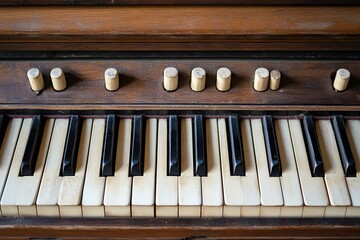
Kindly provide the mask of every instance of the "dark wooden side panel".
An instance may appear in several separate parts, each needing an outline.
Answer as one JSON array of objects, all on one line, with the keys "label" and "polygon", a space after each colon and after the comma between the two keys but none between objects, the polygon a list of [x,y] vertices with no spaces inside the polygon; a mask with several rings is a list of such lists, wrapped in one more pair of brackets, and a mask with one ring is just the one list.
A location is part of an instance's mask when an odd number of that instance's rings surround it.
[{"label": "dark wooden side panel", "polygon": [[359,219],[260,219],[256,218],[252,219],[165,219],[97,219],[60,219],[38,218],[2,218],[0,221],[0,238],[8,237],[55,238],[55,237],[68,238],[83,237],[87,239],[98,238],[121,238],[125,239],[130,238],[167,238],[210,238],[247,238],[276,239],[280,238],[285,239],[293,238],[300,239],[306,238],[327,239],[333,238],[338,239],[354,239],[360,237],[360,230]]},{"label": "dark wooden side panel", "polygon": [[[25,108],[60,109],[90,109],[94,110],[113,109],[187,109],[210,110],[214,109],[233,110],[251,109],[249,110],[276,108],[280,110],[298,109],[309,110],[316,105],[316,110],[327,110],[360,111],[360,61],[354,60],[338,60],[334,61],[324,60],[313,61],[307,60],[248,60],[224,59],[208,60],[204,59],[190,60],[165,59],[161,60],[129,60],[82,60],[0,61],[0,105],[2,109]],[[269,71],[276,69],[281,71],[282,77],[280,89],[276,91],[268,90],[264,92],[256,92],[253,88],[253,81],[255,69],[265,66]],[[26,73],[31,67],[36,67],[41,70],[47,86],[40,95],[36,95],[31,90]],[[232,88],[226,92],[219,92],[215,86],[216,73],[217,69],[226,66],[232,71]],[[179,72],[179,88],[173,92],[166,92],[163,88],[163,70],[170,66],[176,67]],[[206,71],[206,89],[201,92],[195,92],[190,89],[190,74],[194,67],[203,67]],[[347,68],[351,73],[351,78],[347,90],[343,92],[335,92],[332,87],[332,82],[338,68]],[[63,69],[68,83],[68,88],[61,92],[53,91],[49,74],[54,67],[59,67]],[[110,67],[116,68],[120,74],[120,88],[114,92],[106,91],[104,85],[104,71]]]},{"label": "dark wooden side panel", "polygon": [[215,6],[119,6],[115,7],[8,7],[0,8],[0,50],[133,50],[207,50],[285,50],[326,50],[360,50],[360,7],[353,6]]}]

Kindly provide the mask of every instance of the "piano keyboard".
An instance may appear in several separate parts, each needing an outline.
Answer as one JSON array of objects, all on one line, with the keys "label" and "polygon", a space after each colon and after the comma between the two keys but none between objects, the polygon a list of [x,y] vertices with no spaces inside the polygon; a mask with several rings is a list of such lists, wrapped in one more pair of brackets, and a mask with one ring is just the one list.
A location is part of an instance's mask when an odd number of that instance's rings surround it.
[{"label": "piano keyboard", "polygon": [[36,116],[32,118],[12,118],[4,125],[1,117],[0,132],[4,132],[0,154],[0,170],[1,216],[75,217],[122,217],[145,218],[159,217],[182,218],[217,217],[360,217],[360,120],[343,119],[340,115],[322,120],[306,116],[299,118],[274,118],[270,116],[249,119],[232,116],[221,118],[208,118],[198,115],[192,117],[146,118],[138,115],[133,118],[120,118],[110,115],[105,118],[90,119],[77,117],[52,119]]}]

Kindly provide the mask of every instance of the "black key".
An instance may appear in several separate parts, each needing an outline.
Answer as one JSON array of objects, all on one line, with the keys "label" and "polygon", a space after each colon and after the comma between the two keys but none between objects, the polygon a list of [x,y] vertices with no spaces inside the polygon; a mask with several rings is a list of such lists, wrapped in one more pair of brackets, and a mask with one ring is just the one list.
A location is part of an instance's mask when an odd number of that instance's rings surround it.
[{"label": "black key", "polygon": [[268,161],[269,173],[271,177],[277,177],[281,176],[281,168],[280,157],[277,143],[276,134],[273,122],[272,117],[268,115],[265,115],[262,120],[263,126],[264,136]]},{"label": "black key", "polygon": [[243,149],[241,135],[241,130],[239,125],[239,121],[237,116],[229,116],[228,121],[227,130],[228,140],[229,144],[228,145],[230,156],[230,165],[231,175],[236,176],[245,176],[245,166],[243,154]]},{"label": "black key", "polygon": [[144,158],[145,128],[145,124],[144,117],[140,115],[136,116],[135,115],[133,121],[132,140],[132,144],[130,164],[130,176],[141,176],[143,175],[144,163]]},{"label": "black key", "polygon": [[72,115],[70,119],[65,146],[65,149],[62,161],[61,174],[63,176],[74,176],[76,168],[76,164],[81,134],[82,125],[82,121],[80,117],[76,115]]},{"label": "black key", "polygon": [[0,147],[2,144],[3,140],[6,133],[7,128],[8,124],[8,118],[4,115],[0,115]]},{"label": "black key", "polygon": [[320,152],[320,150],[314,122],[312,116],[308,115],[305,115],[303,121],[303,128],[305,137],[306,147],[309,159],[309,163],[311,171],[313,177],[324,177],[324,170],[322,158]]},{"label": "black key", "polygon": [[114,176],[115,165],[116,151],[117,147],[118,127],[118,123],[117,119],[115,115],[108,115],[106,119],[106,124],[104,140],[102,155],[101,167],[101,171],[100,176]]},{"label": "black key", "polygon": [[173,115],[172,114],[169,118],[168,123],[168,175],[171,176],[180,176],[180,158],[181,160],[180,154],[181,150],[180,149],[180,131],[181,133],[180,126],[177,116]]},{"label": "black key", "polygon": [[346,133],[344,118],[338,115],[333,117],[332,122],[336,138],[337,144],[339,150],[343,168],[345,173],[346,177],[356,177],[356,171],[354,158],[352,153],[348,139]]},{"label": "black key", "polygon": [[206,151],[206,136],[204,123],[203,118],[201,115],[195,115],[194,119],[193,120],[193,129],[194,134],[193,134],[194,156],[194,167],[195,165],[194,174],[196,176],[207,176],[207,172]]},{"label": "black key", "polygon": [[20,171],[19,175],[22,176],[32,176],[34,173],[34,171],[38,154],[42,139],[45,123],[45,119],[39,115],[37,115],[32,118],[32,123],[30,132],[26,146],[22,161],[20,168]]}]

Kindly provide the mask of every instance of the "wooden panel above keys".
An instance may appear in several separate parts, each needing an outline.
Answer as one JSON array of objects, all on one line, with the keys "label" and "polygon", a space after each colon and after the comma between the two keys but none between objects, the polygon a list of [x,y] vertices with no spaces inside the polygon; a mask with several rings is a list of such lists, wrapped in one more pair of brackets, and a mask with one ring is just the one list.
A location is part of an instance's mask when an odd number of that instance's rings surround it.
[{"label": "wooden panel above keys", "polygon": [[1,0],[0,5],[10,6],[23,5],[27,6],[28,5],[175,5],[191,5],[195,4],[208,5],[216,5],[223,4],[221,5],[232,4],[250,4],[254,5],[261,4],[267,4],[271,5],[282,4],[302,4],[300,5],[309,4],[334,4],[338,5],[353,4],[360,4],[357,0],[344,0],[340,1],[336,0],[36,0],[38,1],[30,0]]},{"label": "wooden panel above keys", "polygon": [[[41,109],[60,110],[65,109],[82,110],[139,110],[168,109],[179,110],[183,109],[204,110],[280,110],[359,111],[360,107],[360,61],[354,60],[335,61],[323,60],[312,61],[306,60],[228,60],[208,60],[204,59],[194,60],[93,60],[25,61],[0,61],[0,108],[5,109]],[[277,69],[282,73],[282,81],[280,87],[277,91],[267,90],[263,92],[256,92],[253,88],[254,71],[259,67],[264,67],[270,70]],[[42,72],[46,86],[40,95],[36,95],[31,89],[26,74],[31,67],[38,67]],[[217,69],[224,66],[232,70],[232,88],[226,92],[219,92],[215,87],[216,73]],[[168,92],[163,89],[163,69],[169,66],[175,66],[179,72],[179,86],[176,91]],[[205,91],[195,92],[190,89],[190,78],[191,70],[197,66],[205,68],[207,74]],[[343,92],[335,92],[332,87],[332,83],[335,73],[338,68],[347,68],[351,73],[351,78],[347,89]],[[61,92],[53,91],[49,74],[54,67],[61,67],[65,73],[68,83],[67,89]],[[120,75],[120,89],[111,93],[104,88],[104,71],[109,67],[116,68]]]},{"label": "wooden panel above keys", "polygon": [[0,50],[6,51],[13,50],[47,51],[122,50],[126,51],[155,50],[247,50],[263,51],[276,50],[301,50],[305,51],[314,50],[360,50],[360,17],[360,7],[353,6],[241,6],[150,6],[76,7],[46,6],[40,7],[8,7],[0,9]]}]

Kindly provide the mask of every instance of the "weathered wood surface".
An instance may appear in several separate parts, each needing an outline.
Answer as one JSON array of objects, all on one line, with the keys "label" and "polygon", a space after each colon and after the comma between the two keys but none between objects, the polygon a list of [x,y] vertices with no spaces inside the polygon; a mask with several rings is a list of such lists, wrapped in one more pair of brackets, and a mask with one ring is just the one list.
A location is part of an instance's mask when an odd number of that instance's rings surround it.
[{"label": "weathered wood surface", "polygon": [[62,239],[80,237],[88,239],[99,238],[157,238],[186,238],[197,237],[220,238],[265,238],[269,239],[288,238],[295,238],[299,239],[308,238],[319,238],[328,239],[332,238],[339,239],[360,238],[360,228],[358,219],[261,219],[257,218],[251,219],[164,219],[138,219],[134,220],[128,219],[74,219],[42,218],[2,218],[0,221],[0,237],[26,237],[35,238],[39,237],[48,238],[61,237]]},{"label": "weathered wood surface", "polygon": [[[354,60],[318,60],[314,61],[306,60],[251,60],[223,59],[173,60],[169,59],[157,60],[141,60],[125,59],[123,60],[84,60],[0,61],[0,109],[32,108],[47,109],[90,109],[94,110],[111,109],[115,110],[156,109],[182,109],[213,110],[217,109],[228,110],[250,110],[263,109],[294,110],[299,109],[328,111],[332,110],[351,111],[360,111],[360,61]],[[275,92],[269,89],[264,92],[257,92],[253,89],[254,71],[259,67],[264,67],[269,70],[278,69],[282,75],[282,81],[279,89]],[[26,74],[31,67],[38,67],[42,72],[46,86],[41,95],[36,95],[31,89]],[[215,88],[216,74],[218,68],[226,66],[232,71],[232,85],[230,90],[222,93]],[[179,70],[179,86],[176,91],[168,92],[163,89],[163,70],[171,65]],[[193,92],[190,87],[190,75],[193,67],[203,67],[206,72],[206,88],[201,92]],[[338,68],[347,68],[351,73],[351,78],[347,90],[343,92],[335,92],[332,87],[332,82]],[[63,91],[57,92],[53,90],[50,78],[50,70],[56,67],[62,68],[66,76],[68,88]],[[120,87],[117,91],[111,92],[107,91],[104,86],[104,71],[111,66],[119,71]]]},{"label": "weathered wood surface", "polygon": [[282,4],[289,4],[293,5],[297,4],[301,5],[310,4],[332,4],[337,5],[356,4],[360,4],[358,0],[341,0],[343,1],[335,0],[1,0],[0,5],[8,6],[27,5],[191,5],[198,4],[209,5],[214,4],[218,5],[239,4],[252,4],[250,5],[265,4],[273,5]]},{"label": "weathered wood surface", "polygon": [[157,6],[71,7],[52,6],[38,7],[6,7],[0,8],[0,50],[103,50],[217,50],[304,50],[360,50],[360,7],[354,6],[209,6]]}]

